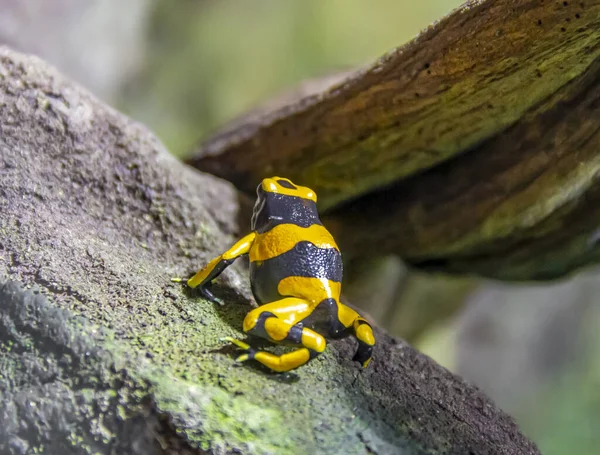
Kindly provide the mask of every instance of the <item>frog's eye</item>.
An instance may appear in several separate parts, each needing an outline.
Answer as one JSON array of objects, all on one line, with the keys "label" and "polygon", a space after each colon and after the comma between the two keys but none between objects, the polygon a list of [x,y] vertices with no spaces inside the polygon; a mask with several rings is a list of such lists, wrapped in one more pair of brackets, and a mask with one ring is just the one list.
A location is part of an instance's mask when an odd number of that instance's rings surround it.
[{"label": "frog's eye", "polygon": [[276,181],[279,185],[285,188],[296,190],[298,188],[288,180],[280,179]]}]

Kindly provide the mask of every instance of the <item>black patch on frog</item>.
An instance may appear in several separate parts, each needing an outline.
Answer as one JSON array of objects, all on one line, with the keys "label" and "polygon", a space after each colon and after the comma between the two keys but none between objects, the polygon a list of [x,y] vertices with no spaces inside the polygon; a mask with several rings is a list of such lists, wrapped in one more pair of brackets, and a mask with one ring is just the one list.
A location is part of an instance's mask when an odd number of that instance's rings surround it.
[{"label": "black patch on frog", "polygon": [[297,187],[291,183],[285,180],[280,180],[282,179],[276,181],[281,186],[285,188],[292,189],[297,189]]},{"label": "black patch on frog", "polygon": [[309,352],[309,357],[311,360],[315,358],[316,357],[322,353],[313,350],[309,348],[307,348]]},{"label": "black patch on frog", "polygon": [[302,339],[303,327],[300,325],[295,325],[290,328],[290,329],[285,339],[285,340],[295,344],[302,344]]},{"label": "black patch on frog", "polygon": [[266,319],[273,317],[277,317],[272,313],[267,311],[263,311],[259,316],[254,327],[249,330],[248,333],[266,339],[271,339],[265,329],[265,323]]},{"label": "black patch on frog", "polygon": [[318,213],[316,203],[311,200],[294,196],[265,192],[260,185],[257,190],[258,198],[255,204],[252,217],[252,230],[261,234],[267,232],[279,224],[293,224],[305,228],[315,224],[322,225]]},{"label": "black patch on frog", "polygon": [[371,358],[373,354],[373,346],[369,345],[362,341],[358,339],[358,347],[356,352],[352,360],[357,361],[362,365],[363,363]]},{"label": "black patch on frog", "polygon": [[350,328],[343,325],[339,318],[338,313],[338,303],[334,298],[329,298],[322,301],[318,306],[323,306],[327,308],[328,315],[327,319],[328,325],[327,329],[331,338],[343,338],[349,334]]},{"label": "black patch on frog", "polygon": [[[216,278],[229,266],[234,262],[236,258],[231,259],[223,259],[218,262],[209,273],[205,279],[196,287],[202,288],[210,284],[212,280]],[[205,290],[208,291],[206,296],[209,300],[213,301],[214,297],[209,290]]]},{"label": "black patch on frog", "polygon": [[278,285],[282,279],[295,276],[302,277],[322,278],[341,283],[343,274],[343,266],[340,252],[334,248],[319,248],[308,241],[300,241],[292,249],[276,257],[265,260],[260,263],[250,263],[250,280],[252,284],[252,291],[257,301],[261,304],[272,302],[285,297],[303,297],[301,296],[286,296],[280,295],[277,289]]}]

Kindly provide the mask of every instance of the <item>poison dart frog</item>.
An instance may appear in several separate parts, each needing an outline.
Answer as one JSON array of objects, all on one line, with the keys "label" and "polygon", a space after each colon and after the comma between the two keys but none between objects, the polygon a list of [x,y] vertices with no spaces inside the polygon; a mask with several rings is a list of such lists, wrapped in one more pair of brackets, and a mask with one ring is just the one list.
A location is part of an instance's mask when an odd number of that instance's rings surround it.
[{"label": "poison dart frog", "polygon": [[251,221],[251,232],[240,240],[187,281],[188,287],[199,288],[205,297],[212,301],[217,300],[207,287],[222,271],[242,255],[249,254],[251,288],[259,307],[249,312],[242,323],[244,332],[278,343],[296,345],[297,349],[281,355],[254,349],[243,341],[231,338],[225,338],[246,352],[236,359],[242,361],[253,359],[277,372],[286,372],[303,365],[323,352],[326,347],[326,339],[315,330],[311,316],[322,312],[326,314],[326,328],[330,338],[340,338],[351,334],[359,341],[354,359],[365,368],[370,362],[375,341],[371,325],[356,312],[340,302],[343,266],[340,251],[329,231],[322,225],[317,210],[317,196],[310,188],[296,185],[286,178],[273,177],[264,179],[257,187],[257,197]]}]

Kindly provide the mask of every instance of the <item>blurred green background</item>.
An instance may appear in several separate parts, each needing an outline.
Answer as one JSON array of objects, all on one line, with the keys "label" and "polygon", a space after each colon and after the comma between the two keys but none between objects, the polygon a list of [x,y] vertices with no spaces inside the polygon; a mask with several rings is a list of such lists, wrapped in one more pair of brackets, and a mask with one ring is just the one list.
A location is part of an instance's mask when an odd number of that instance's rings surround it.
[{"label": "blurred green background", "polygon": [[[370,2],[355,0],[127,0],[0,0],[0,42],[25,52],[38,54],[110,104],[152,128],[175,155],[184,156],[206,135],[258,104],[305,80],[366,65],[415,36],[425,27],[460,5],[457,0],[378,0]],[[427,275],[406,269],[397,256],[347,264],[344,288],[347,299],[363,308],[370,317],[392,333],[404,337],[415,346],[486,391],[505,410],[512,415],[545,454],[598,454],[600,437],[600,271],[588,270],[560,282],[541,285],[503,284],[478,279]]]}]

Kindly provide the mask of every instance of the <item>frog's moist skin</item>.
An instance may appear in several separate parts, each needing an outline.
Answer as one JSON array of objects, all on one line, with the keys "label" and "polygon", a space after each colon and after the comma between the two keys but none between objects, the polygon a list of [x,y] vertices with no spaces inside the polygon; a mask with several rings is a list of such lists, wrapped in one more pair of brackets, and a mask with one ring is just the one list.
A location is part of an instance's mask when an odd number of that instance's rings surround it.
[{"label": "frog's moist skin", "polygon": [[251,224],[252,232],[241,239],[222,255],[214,259],[187,282],[191,288],[200,287],[204,296],[214,301],[214,297],[207,287],[222,271],[241,255],[249,254],[250,264],[250,279],[253,293],[260,306],[248,313],[243,322],[243,331],[277,343],[300,345],[297,349],[279,356],[268,352],[255,350],[240,340],[228,339],[246,351],[238,360],[254,359],[275,371],[282,372],[291,370],[304,364],[324,351],[326,344],[325,337],[308,327],[311,315],[316,308],[324,308],[327,312],[328,336],[337,338],[352,334],[358,339],[358,348],[354,358],[365,368],[370,362],[375,341],[371,325],[356,312],[340,302],[342,274],[342,261],[340,252],[333,238],[320,221],[317,210],[315,193],[308,188],[293,184],[289,179],[274,177],[264,179],[259,186]]}]

